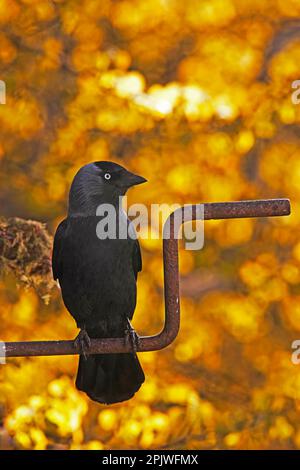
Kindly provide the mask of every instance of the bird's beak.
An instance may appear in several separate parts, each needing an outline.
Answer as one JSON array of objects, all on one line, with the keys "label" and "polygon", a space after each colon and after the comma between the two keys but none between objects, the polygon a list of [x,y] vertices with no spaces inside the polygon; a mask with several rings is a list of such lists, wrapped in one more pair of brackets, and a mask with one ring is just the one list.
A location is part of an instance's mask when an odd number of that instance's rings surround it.
[{"label": "bird's beak", "polygon": [[127,172],[126,175],[123,180],[124,185],[128,188],[133,186],[141,184],[147,182],[147,181],[148,180],[143,177],[130,172]]}]

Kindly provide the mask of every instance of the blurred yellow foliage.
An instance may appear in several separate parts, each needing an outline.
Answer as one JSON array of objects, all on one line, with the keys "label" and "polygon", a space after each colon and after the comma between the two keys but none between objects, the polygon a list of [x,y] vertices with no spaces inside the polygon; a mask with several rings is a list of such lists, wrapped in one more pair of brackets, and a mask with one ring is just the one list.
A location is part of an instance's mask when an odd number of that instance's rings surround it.
[{"label": "blurred yellow foliage", "polygon": [[[300,177],[300,106],[291,104],[292,82],[299,79],[300,41],[298,31],[289,20],[300,17],[298,0],[185,0],[81,0],[0,0],[0,79],[7,83],[7,105],[0,105],[1,208],[4,216],[15,215],[47,222],[52,233],[65,214],[69,184],[78,168],[90,160],[114,160],[145,176],[150,183],[129,193],[129,202],[181,204],[199,202],[275,197],[291,197],[293,216],[283,219],[210,221],[205,226],[205,247],[200,253],[180,250],[182,320],[180,333],[174,344],[164,351],[140,354],[147,380],[137,395],[129,402],[107,407],[95,404],[74,388],[77,357],[62,357],[10,359],[6,366],[0,366],[0,428],[7,448],[30,449],[72,449],[173,448],[177,449],[300,448],[300,367],[291,363],[291,342],[300,336],[300,245],[299,241]],[[54,293],[47,307],[34,291],[15,286],[17,280],[7,275],[0,283],[1,340],[62,339],[76,337],[76,327],[63,306],[59,292]],[[143,271],[139,278],[135,326],[141,334],[153,334],[161,328],[164,313],[161,239],[142,239]]]}]

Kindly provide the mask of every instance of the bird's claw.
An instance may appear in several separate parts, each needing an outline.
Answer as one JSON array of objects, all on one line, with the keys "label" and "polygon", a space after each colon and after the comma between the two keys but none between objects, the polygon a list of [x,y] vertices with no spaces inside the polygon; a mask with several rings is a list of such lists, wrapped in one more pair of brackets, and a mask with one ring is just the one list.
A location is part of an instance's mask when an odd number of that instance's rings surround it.
[{"label": "bird's claw", "polygon": [[87,359],[88,351],[91,345],[91,340],[86,330],[83,327],[83,330],[82,328],[74,341],[74,346],[77,350],[78,347],[82,356],[83,354],[84,359]]},{"label": "bird's claw", "polygon": [[130,345],[134,353],[136,353],[140,345],[140,338],[132,326],[129,320],[127,318],[127,323],[125,331],[125,338],[124,336],[125,341],[125,345]]}]

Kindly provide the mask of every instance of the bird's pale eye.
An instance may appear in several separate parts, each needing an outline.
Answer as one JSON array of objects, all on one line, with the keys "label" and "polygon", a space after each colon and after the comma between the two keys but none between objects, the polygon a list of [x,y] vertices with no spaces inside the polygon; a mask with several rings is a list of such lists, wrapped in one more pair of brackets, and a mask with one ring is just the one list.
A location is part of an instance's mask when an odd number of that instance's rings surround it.
[{"label": "bird's pale eye", "polygon": [[104,177],[106,180],[110,180],[111,178],[111,174],[110,173],[106,173],[105,172]]}]

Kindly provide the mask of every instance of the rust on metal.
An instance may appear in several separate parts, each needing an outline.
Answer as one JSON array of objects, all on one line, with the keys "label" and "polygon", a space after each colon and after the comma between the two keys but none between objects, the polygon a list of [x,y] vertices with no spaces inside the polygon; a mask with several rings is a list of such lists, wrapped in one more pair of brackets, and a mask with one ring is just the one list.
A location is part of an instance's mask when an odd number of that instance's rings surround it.
[{"label": "rust on metal", "polygon": [[[178,254],[178,237],[177,230],[179,229],[174,222],[178,213],[182,214],[181,223],[199,219],[197,208],[203,208],[203,220],[255,217],[285,216],[290,214],[290,201],[286,199],[272,199],[268,200],[256,200],[216,203],[210,203],[188,206],[188,211],[185,207],[178,209],[170,215],[165,225],[169,222],[170,236],[163,239],[164,286],[165,308],[165,323],[161,332],[157,335],[140,337],[138,351],[150,351],[163,349],[174,341],[178,333],[180,324],[180,306],[179,283]],[[4,351],[0,352],[0,356],[13,357],[36,356],[72,355],[80,353],[79,349],[74,347],[74,341],[44,341],[22,342],[4,342]],[[104,339],[92,339],[88,354],[119,353],[130,352],[130,345],[126,344],[123,338],[108,338]]]}]

